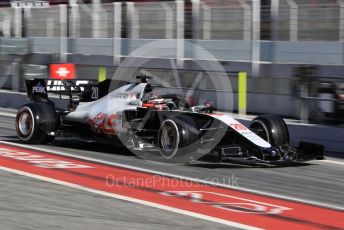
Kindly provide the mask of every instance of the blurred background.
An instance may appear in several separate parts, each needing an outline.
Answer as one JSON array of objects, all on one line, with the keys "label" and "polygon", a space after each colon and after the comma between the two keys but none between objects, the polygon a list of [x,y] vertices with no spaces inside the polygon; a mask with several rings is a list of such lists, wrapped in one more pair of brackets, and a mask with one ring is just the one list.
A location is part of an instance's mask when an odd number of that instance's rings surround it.
[{"label": "blurred background", "polygon": [[[239,72],[247,72],[247,105],[243,112],[256,114],[263,113],[271,113],[294,118],[304,121],[339,124],[344,122],[344,0],[224,0],[126,1],[92,0],[8,1],[2,0],[0,4],[0,88],[9,91],[25,91],[24,79],[39,78],[49,78],[49,65],[53,63],[75,63],[77,79],[97,79],[101,71],[109,79],[126,57],[145,60],[137,67],[134,61],[127,67],[139,71],[143,69],[170,83],[172,91],[178,88],[189,89],[201,71],[206,71],[211,62],[220,62],[231,82],[234,95],[234,111],[238,111],[237,93],[239,89],[238,82]],[[202,97],[207,98],[219,92],[209,84],[199,84],[194,97],[195,103]],[[158,49],[149,45],[156,41],[162,42],[159,53],[167,54],[163,56],[147,51],[150,55],[136,55],[131,52],[141,47],[148,49]],[[176,61],[178,72],[181,78],[180,84],[174,84],[170,61]],[[217,105],[219,109],[226,110],[227,105]],[[202,55],[202,50],[209,52],[211,56]]]}]

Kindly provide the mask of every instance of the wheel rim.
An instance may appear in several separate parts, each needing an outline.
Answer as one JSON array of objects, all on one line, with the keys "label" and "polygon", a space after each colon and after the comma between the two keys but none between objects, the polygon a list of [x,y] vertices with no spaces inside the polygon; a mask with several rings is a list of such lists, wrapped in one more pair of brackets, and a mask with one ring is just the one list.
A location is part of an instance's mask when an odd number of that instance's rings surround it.
[{"label": "wheel rim", "polygon": [[161,149],[160,153],[164,158],[169,160],[173,158],[177,153],[179,144],[179,134],[177,125],[171,120],[167,120],[162,124],[159,136],[160,138],[160,145]]},{"label": "wheel rim", "polygon": [[166,125],[162,131],[161,139],[161,143],[163,148],[166,152],[173,152],[173,151],[176,147],[176,130],[170,125]]},{"label": "wheel rim", "polygon": [[266,141],[270,143],[270,139],[267,127],[261,122],[259,121],[255,121],[251,126],[252,129],[255,129],[255,133],[260,137]]},{"label": "wheel rim", "polygon": [[21,135],[25,137],[30,135],[32,131],[33,125],[31,114],[27,113],[28,112],[23,112],[20,116],[18,120],[18,128]]}]

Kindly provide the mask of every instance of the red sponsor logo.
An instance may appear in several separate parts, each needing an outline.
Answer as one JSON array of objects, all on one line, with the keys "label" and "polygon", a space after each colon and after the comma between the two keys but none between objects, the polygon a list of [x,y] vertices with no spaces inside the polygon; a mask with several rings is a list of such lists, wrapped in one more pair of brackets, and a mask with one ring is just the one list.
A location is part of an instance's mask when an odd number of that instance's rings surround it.
[{"label": "red sponsor logo", "polygon": [[212,113],[209,115],[214,116],[223,116],[225,114],[221,113]]},{"label": "red sponsor logo", "polygon": [[50,78],[53,79],[58,79],[62,80],[69,79],[74,79],[75,77],[75,65],[73,64],[51,64],[50,67]]},{"label": "red sponsor logo", "polygon": [[106,134],[115,134],[116,132],[116,120],[117,116],[116,114],[112,114],[108,116],[104,113],[99,113],[97,116],[92,119],[89,120],[89,124],[90,124],[92,129],[97,132],[102,132]]},{"label": "red sponsor logo", "polygon": [[231,127],[235,130],[239,131],[248,130],[248,128],[243,125],[239,123],[235,123],[233,124],[229,124],[230,126]]}]

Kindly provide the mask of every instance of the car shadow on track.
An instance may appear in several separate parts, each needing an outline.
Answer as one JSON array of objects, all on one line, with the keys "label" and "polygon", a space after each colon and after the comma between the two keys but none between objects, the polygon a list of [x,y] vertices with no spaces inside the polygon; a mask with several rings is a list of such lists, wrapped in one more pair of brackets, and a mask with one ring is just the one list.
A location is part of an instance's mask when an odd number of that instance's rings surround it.
[{"label": "car shadow on track", "polygon": [[0,140],[10,142],[16,142],[20,143],[20,142],[17,136],[15,135],[10,135],[8,136],[0,136]]},{"label": "car shadow on track", "polygon": [[72,149],[76,150],[80,150],[96,152],[111,154],[121,155],[132,156],[136,157],[137,156],[123,146],[118,145],[120,146],[105,143],[101,143],[92,141],[88,141],[76,139],[67,140],[65,139],[56,139],[49,145],[56,147]]},{"label": "car shadow on track", "polygon": [[157,161],[152,161],[144,159],[130,151],[126,147],[121,145],[117,146],[109,144],[105,144],[97,142],[92,142],[94,141],[89,142],[82,140],[64,140],[66,139],[61,140],[57,139],[51,143],[52,146],[65,148],[77,150],[82,150],[98,152],[108,154],[113,154],[131,157],[144,160],[155,163],[165,165],[185,165],[194,167],[207,168],[209,169],[214,168],[214,169],[219,168],[232,168],[230,169],[242,168],[257,167],[248,165],[240,164],[217,163],[215,164],[211,162],[207,161],[200,162],[194,163],[178,164],[174,164],[164,163]]},{"label": "car shadow on track", "polygon": [[[76,139],[71,139],[73,138],[69,139],[56,139],[51,142],[51,143],[45,145],[47,146],[60,148],[69,149],[80,151],[84,151],[97,152],[111,154],[122,155],[133,156],[137,156],[123,146],[118,146],[96,142],[90,142],[82,140]],[[16,137],[18,136],[2,136],[1,140],[5,141],[20,144],[24,144]],[[28,145],[31,146],[39,147],[41,145]]]},{"label": "car shadow on track", "polygon": [[249,168],[254,167],[254,166],[238,164],[233,164],[221,163],[203,162],[199,162],[195,163],[189,164],[189,166],[197,168],[215,169],[226,168],[232,169],[245,168]]},{"label": "car shadow on track", "polygon": [[[123,146],[97,142],[91,141],[87,141],[73,138],[69,139],[62,138],[64,139],[57,138],[51,143],[47,145],[52,147],[75,150],[76,151],[81,151],[98,152],[104,154],[118,155],[131,157],[144,160]],[[308,162],[295,162],[279,164],[270,165],[264,164],[265,165],[260,164],[229,162],[222,163],[217,162],[213,162],[210,160],[204,160],[200,161],[197,161],[186,165],[191,167],[200,168],[212,169],[227,168],[231,169],[246,168],[274,168],[297,167],[301,167],[315,165]],[[15,136],[2,136],[1,140],[10,142],[15,143],[22,144],[22,142]]]},{"label": "car shadow on track", "polygon": [[302,167],[315,165],[313,163],[305,162],[292,162],[288,163],[272,164],[266,164],[240,163],[230,162],[232,163],[216,163],[204,161],[205,162],[199,162],[191,164],[190,165],[190,166],[204,168],[212,169],[225,168],[278,168],[297,167]]}]

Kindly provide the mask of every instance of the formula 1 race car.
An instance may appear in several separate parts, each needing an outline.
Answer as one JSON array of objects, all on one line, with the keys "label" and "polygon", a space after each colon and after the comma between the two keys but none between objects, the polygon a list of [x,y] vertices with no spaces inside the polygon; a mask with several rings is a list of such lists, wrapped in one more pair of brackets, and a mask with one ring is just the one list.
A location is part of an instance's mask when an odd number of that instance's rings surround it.
[{"label": "formula 1 race car", "polygon": [[[220,162],[228,161],[258,163],[268,163],[298,161],[304,161],[324,157],[324,146],[316,144],[301,142],[299,148],[294,148],[289,145],[289,132],[286,124],[280,117],[273,115],[265,115],[256,117],[248,127],[245,126],[225,113],[216,112],[212,103],[208,102],[203,105],[190,107],[180,95],[167,95],[153,96],[153,88],[147,76],[137,76],[138,82],[131,83],[120,81],[106,80],[102,82],[96,82],[91,80],[83,81],[58,81],[37,79],[26,81],[28,98],[33,102],[25,105],[19,109],[16,118],[16,129],[18,136],[23,142],[31,144],[42,144],[50,142],[57,136],[70,137],[79,137],[89,140],[111,143],[121,143],[136,154],[145,159],[174,163],[187,163],[209,156]],[[68,95],[68,103],[67,108],[59,108],[48,96],[48,92]]]}]

